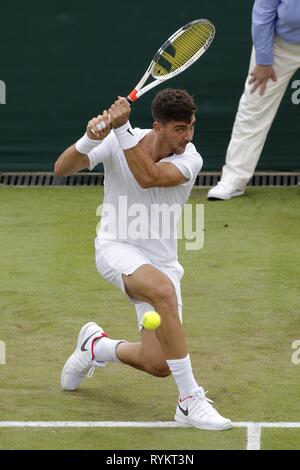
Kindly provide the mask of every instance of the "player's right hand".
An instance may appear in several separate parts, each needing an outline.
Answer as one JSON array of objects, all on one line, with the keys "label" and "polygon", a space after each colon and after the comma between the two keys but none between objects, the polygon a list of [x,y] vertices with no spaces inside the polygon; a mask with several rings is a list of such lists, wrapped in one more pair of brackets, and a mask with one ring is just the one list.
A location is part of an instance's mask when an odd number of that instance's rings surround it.
[{"label": "player's right hand", "polygon": [[131,112],[131,108],[126,98],[122,97],[119,96],[117,100],[113,103],[109,110],[110,120],[111,124],[113,128],[117,128],[120,127],[125,124],[128,120]]},{"label": "player's right hand", "polygon": [[90,120],[87,126],[87,130],[86,131],[89,138],[93,140],[102,140],[110,133],[111,129],[108,112],[107,110],[104,110],[103,115],[98,115],[98,117],[96,117]]}]

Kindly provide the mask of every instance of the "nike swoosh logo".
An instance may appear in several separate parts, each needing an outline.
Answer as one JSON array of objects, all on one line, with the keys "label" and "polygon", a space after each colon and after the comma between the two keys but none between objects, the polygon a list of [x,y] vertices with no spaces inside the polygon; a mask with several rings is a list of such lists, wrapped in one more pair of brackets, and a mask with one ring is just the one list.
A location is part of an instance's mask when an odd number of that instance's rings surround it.
[{"label": "nike swoosh logo", "polygon": [[81,351],[84,352],[88,350],[85,348],[85,347],[90,338],[96,333],[98,332],[95,332],[91,334],[84,342],[81,346]]},{"label": "nike swoosh logo", "polygon": [[186,409],[181,408],[178,402],[178,406],[182,413],[186,416],[190,415],[189,414],[188,406]]},{"label": "nike swoosh logo", "polygon": [[127,130],[128,134],[129,132],[133,137],[134,135],[131,131],[129,127]]}]

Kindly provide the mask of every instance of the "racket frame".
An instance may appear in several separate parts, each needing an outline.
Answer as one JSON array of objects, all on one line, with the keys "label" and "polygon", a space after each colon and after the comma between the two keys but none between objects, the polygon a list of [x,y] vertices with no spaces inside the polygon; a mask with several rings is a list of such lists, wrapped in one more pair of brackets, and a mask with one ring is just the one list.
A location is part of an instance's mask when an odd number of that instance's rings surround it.
[{"label": "racket frame", "polygon": [[[209,20],[205,19],[199,19],[191,22],[182,27],[171,36],[159,49],[153,58],[150,64],[142,78],[131,92],[126,98],[129,103],[131,103],[135,101],[144,94],[153,88],[164,82],[169,79],[179,74],[185,70],[198,60],[204,53],[210,45],[214,38],[215,32],[215,27]],[[200,23],[204,23],[209,24],[212,28],[212,33],[206,42],[203,47],[202,47],[183,65],[174,71],[160,78],[156,78],[152,73],[152,71],[155,65],[157,60],[168,46],[172,45],[175,40],[184,33],[184,31],[194,25]],[[143,87],[143,86],[152,74],[154,81]]]}]

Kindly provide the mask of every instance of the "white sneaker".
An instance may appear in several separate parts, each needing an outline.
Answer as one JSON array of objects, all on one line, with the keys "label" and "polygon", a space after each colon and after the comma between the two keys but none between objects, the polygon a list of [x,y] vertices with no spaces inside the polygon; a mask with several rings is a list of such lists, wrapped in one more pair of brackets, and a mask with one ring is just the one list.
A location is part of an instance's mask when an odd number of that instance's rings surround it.
[{"label": "white sneaker", "polygon": [[76,349],[66,362],[61,373],[61,386],[63,390],[72,391],[78,388],[83,378],[87,376],[92,377],[95,367],[103,367],[108,363],[95,361],[92,355],[92,347],[95,340],[107,336],[106,334],[100,326],[93,322],[89,322],[82,327],[79,333]]},{"label": "white sneaker", "polygon": [[216,186],[212,188],[208,191],[207,198],[211,200],[228,200],[232,198],[233,197],[241,196],[244,194],[245,190],[241,190],[237,189],[233,186],[231,184],[220,181]]},{"label": "white sneaker", "polygon": [[232,428],[232,423],[229,419],[223,418],[210,403],[214,403],[206,397],[202,387],[199,387],[192,392],[192,396],[188,397],[182,401],[178,401],[176,410],[175,419],[176,422],[187,425],[206,430],[226,430]]}]

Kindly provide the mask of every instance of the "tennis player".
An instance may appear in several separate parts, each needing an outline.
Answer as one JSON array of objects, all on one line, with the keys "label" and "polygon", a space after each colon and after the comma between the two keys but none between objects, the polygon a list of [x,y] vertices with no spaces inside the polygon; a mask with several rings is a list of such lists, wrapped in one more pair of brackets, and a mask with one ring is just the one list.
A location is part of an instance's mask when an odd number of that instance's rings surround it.
[{"label": "tennis player", "polygon": [[[182,301],[180,287],[183,270],[177,259],[176,227],[180,214],[178,210],[170,235],[167,239],[161,236],[161,227],[145,216],[143,222],[149,233],[149,237],[136,237],[128,231],[128,213],[137,203],[142,204],[149,215],[154,204],[177,205],[181,208],[188,199],[196,178],[202,166],[202,159],[192,142],[194,132],[196,107],[192,98],[186,91],[168,88],[159,92],[152,101],[153,129],[133,129],[129,121],[131,109],[125,98],[119,97],[110,109],[88,123],[86,134],[60,156],[55,165],[56,175],[65,176],[86,168],[93,169],[98,163],[103,163],[105,171],[104,187],[105,191],[101,226],[95,241],[97,270],[106,280],[122,290],[135,305],[140,333],[140,342],[133,343],[118,339],[110,339],[100,326],[93,322],[86,323],[80,330],[76,349],[64,365],[61,377],[62,389],[70,391],[77,389],[84,377],[90,374],[94,367],[103,367],[109,362],[123,363],[157,377],[168,377],[171,373],[178,387],[179,397],[175,417],[175,421],[202,429],[224,430],[232,427],[231,421],[221,416],[215,409],[194,377],[182,325]],[[151,310],[159,312],[162,320],[156,331],[144,330],[141,325],[142,314]],[[120,199],[125,197],[128,209],[127,214],[120,210]],[[104,121],[106,128],[101,130]]]}]

